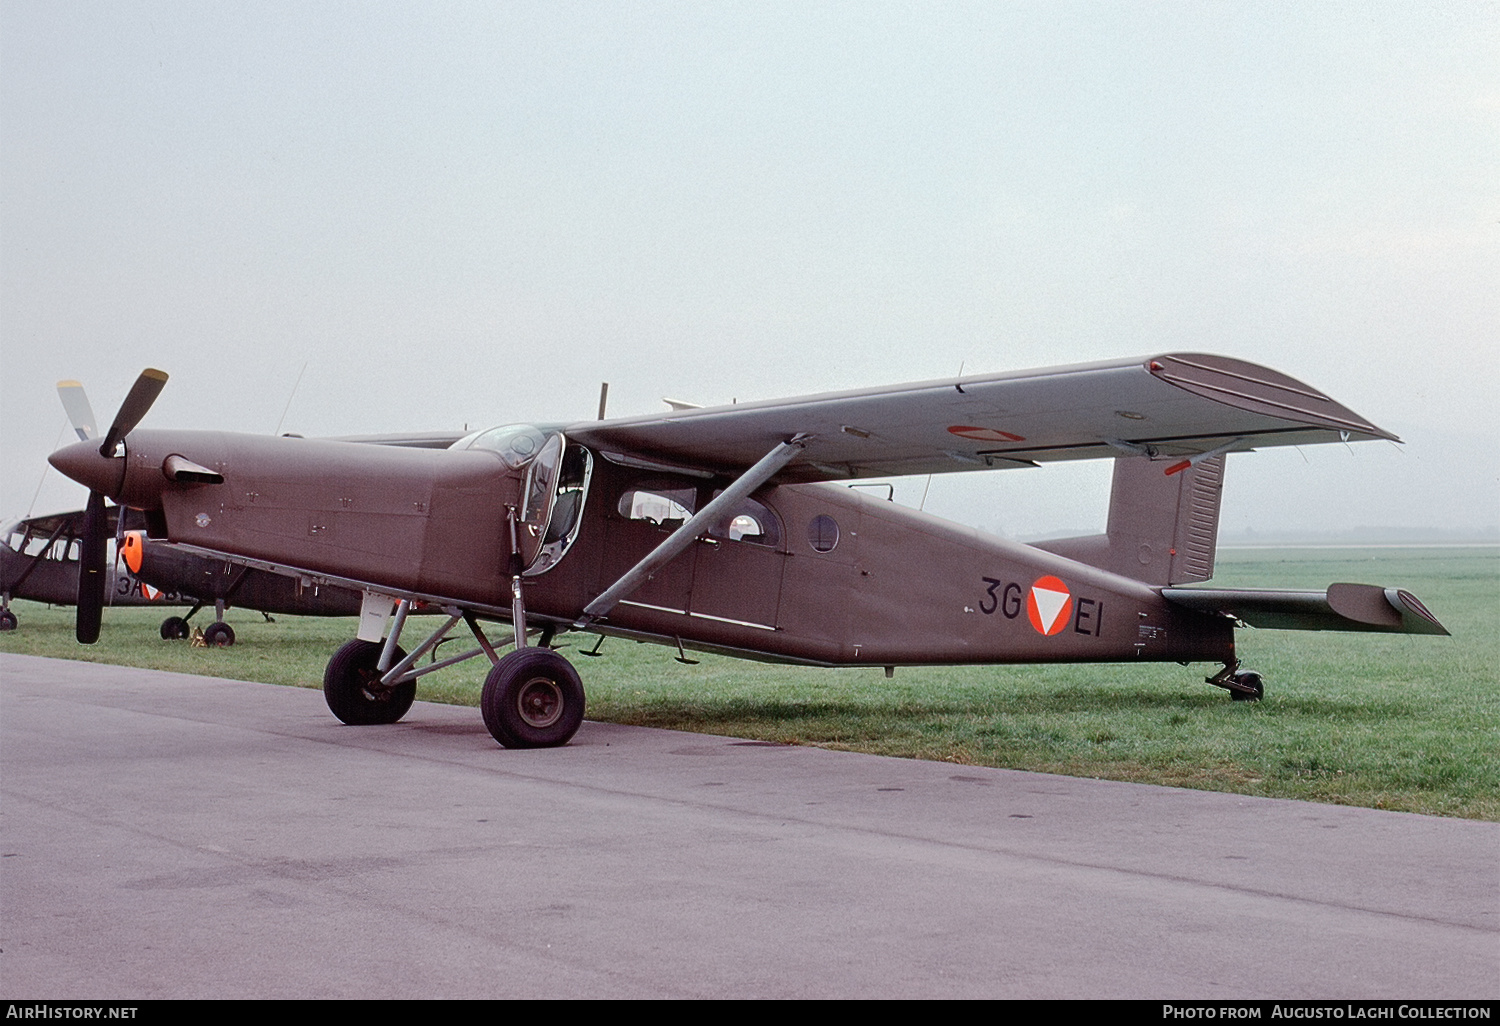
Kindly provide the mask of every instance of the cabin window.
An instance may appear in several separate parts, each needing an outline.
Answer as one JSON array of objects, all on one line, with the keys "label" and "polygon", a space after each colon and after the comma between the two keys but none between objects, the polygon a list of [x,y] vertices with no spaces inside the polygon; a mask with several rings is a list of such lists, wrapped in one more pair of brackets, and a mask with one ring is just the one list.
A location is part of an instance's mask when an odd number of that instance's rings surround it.
[{"label": "cabin window", "polygon": [[696,488],[664,482],[649,482],[625,491],[616,506],[621,517],[634,520],[644,520],[654,524],[675,527],[679,526],[693,515],[696,508]]},{"label": "cabin window", "polygon": [[708,530],[708,534],[713,537],[774,547],[780,544],[781,538],[779,519],[771,509],[757,500],[746,498],[739,503],[724,517]]},{"label": "cabin window", "polygon": [[814,550],[821,552],[830,552],[837,546],[840,535],[838,524],[832,517],[825,514],[821,514],[812,519],[808,527],[808,537],[809,543]]}]

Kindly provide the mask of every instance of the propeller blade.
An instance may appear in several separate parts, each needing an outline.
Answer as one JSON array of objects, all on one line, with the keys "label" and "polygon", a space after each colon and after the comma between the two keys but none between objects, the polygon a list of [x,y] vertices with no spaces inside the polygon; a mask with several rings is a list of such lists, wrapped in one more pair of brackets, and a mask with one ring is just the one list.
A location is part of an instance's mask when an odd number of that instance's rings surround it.
[{"label": "propeller blade", "polygon": [[100,454],[107,457],[112,456],[118,442],[132,430],[147,413],[162,390],[169,377],[165,372],[152,368],[147,368],[140,375],[126,397],[100,447]]},{"label": "propeller blade", "polygon": [[70,422],[82,442],[98,437],[96,418],[81,383],[73,380],[58,381],[57,387],[58,393]]},{"label": "propeller blade", "polygon": [[105,584],[105,562],[108,534],[107,515],[105,510],[104,497],[101,493],[91,491],[85,511],[80,550],[80,564],[77,601],[76,637],[79,643],[92,644],[99,640]]}]

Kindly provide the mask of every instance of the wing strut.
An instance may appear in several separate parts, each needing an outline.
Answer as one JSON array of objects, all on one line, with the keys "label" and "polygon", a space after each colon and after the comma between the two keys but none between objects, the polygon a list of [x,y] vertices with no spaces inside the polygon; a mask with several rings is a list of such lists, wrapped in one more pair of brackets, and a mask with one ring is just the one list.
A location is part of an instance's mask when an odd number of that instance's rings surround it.
[{"label": "wing strut", "polygon": [[701,535],[727,511],[772,477],[801,452],[811,439],[811,435],[799,433],[789,440],[781,443],[768,453],[674,532],[650,553],[585,607],[581,616],[573,625],[575,629],[585,629],[591,622],[607,615],[619,601],[633,592],[658,569],[677,556]]}]

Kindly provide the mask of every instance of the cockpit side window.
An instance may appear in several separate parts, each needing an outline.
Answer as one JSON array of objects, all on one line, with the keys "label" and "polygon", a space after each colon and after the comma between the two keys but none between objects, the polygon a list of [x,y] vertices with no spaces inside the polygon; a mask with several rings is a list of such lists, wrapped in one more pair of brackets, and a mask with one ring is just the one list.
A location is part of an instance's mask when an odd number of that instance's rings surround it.
[{"label": "cockpit side window", "polygon": [[[561,560],[578,536],[592,472],[593,455],[582,445],[564,445],[561,454],[561,463],[556,469],[555,495],[551,503],[538,554],[525,572],[529,575],[542,574]],[[545,454],[537,462],[542,463],[546,458]]]}]

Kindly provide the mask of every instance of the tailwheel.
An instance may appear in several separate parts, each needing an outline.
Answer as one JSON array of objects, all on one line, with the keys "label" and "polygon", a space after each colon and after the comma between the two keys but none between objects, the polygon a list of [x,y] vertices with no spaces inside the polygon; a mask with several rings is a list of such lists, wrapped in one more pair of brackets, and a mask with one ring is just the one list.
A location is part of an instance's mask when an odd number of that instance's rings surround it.
[{"label": "tailwheel", "polygon": [[497,742],[508,748],[538,748],[564,745],[573,737],[582,722],[584,711],[584,692],[579,675],[567,660],[548,648],[528,647],[507,653],[491,670],[486,679],[481,698],[481,707],[485,724]]},{"label": "tailwheel", "polygon": [[1205,678],[1205,682],[1229,691],[1234,701],[1260,701],[1264,694],[1264,684],[1262,675],[1255,671],[1241,670],[1239,660],[1228,660],[1220,671],[1210,677]]},{"label": "tailwheel", "polygon": [[1232,685],[1229,689],[1232,700],[1237,701],[1258,701],[1262,699],[1264,694],[1264,687],[1262,675],[1255,671],[1241,670],[1231,675],[1230,680]]},{"label": "tailwheel", "polygon": [[[416,679],[390,685],[381,685],[380,680],[383,674],[377,667],[383,644],[355,639],[343,645],[329,661],[324,678],[324,695],[328,706],[335,716],[345,723],[353,725],[389,724],[399,721],[411,707],[416,693]],[[392,666],[406,657],[398,645],[393,652]]]},{"label": "tailwheel", "polygon": [[178,616],[171,616],[163,620],[160,629],[160,635],[163,640],[185,640],[191,636],[191,628],[187,620]]}]

